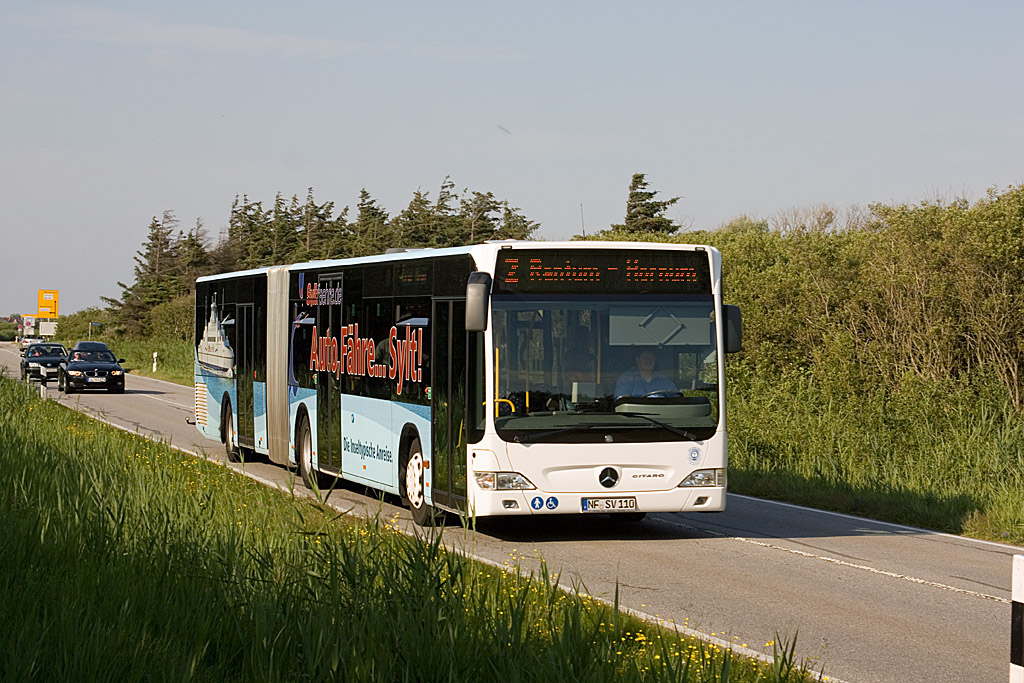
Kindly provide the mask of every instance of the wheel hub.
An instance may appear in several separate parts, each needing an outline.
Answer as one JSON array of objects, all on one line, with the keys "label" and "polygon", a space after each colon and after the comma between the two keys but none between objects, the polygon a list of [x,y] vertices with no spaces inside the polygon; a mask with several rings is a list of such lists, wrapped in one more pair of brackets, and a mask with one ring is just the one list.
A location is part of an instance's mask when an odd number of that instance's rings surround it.
[{"label": "wheel hub", "polygon": [[406,493],[412,507],[417,508],[421,507],[424,503],[423,478],[423,459],[421,453],[415,453],[410,456],[406,471]]}]

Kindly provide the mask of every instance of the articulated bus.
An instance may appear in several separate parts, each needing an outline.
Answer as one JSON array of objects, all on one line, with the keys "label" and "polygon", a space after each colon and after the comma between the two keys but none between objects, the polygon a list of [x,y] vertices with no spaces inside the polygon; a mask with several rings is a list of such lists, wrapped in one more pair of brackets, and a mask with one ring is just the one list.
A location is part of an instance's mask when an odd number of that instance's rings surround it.
[{"label": "articulated bus", "polygon": [[611,513],[632,520],[654,511],[722,511],[725,506],[727,454],[723,354],[741,349],[740,310],[722,304],[720,251],[710,246],[606,242],[536,242],[504,241],[456,248],[411,250],[369,257],[307,262],[198,278],[196,285],[195,418],[200,433],[223,442],[229,460],[257,453],[280,465],[297,468],[307,486],[318,489],[339,477],[400,496],[417,524],[428,524],[439,509],[469,516]]}]

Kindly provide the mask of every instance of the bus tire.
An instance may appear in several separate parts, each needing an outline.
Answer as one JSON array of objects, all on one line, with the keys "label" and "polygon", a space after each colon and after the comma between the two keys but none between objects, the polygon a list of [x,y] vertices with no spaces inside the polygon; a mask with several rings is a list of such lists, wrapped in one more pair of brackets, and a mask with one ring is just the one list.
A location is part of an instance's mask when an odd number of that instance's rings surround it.
[{"label": "bus tire", "polygon": [[421,444],[419,439],[415,437],[410,444],[407,456],[405,460],[404,485],[404,498],[410,509],[414,523],[420,526],[426,526],[434,520],[434,513],[430,505],[426,504],[425,489],[425,470]]},{"label": "bus tire", "polygon": [[313,455],[311,429],[308,417],[304,414],[300,419],[296,432],[295,444],[296,448],[296,462],[301,477],[306,487],[312,490],[317,490],[319,482],[316,473],[313,469],[312,457]]},{"label": "bus tire", "polygon": [[221,414],[221,429],[222,443],[224,443],[226,459],[230,462],[241,462],[241,453],[236,442],[233,420],[233,414],[230,399],[225,397]]}]

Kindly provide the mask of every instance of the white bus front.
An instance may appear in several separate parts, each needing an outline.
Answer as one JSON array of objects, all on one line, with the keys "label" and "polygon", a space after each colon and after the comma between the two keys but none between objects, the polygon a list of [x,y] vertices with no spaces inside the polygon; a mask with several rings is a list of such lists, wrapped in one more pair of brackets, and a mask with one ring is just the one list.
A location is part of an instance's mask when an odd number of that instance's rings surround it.
[{"label": "white bus front", "polygon": [[[499,249],[489,296],[489,318],[484,338],[486,410],[479,440],[469,444],[471,507],[475,515],[613,513],[636,516],[655,511],[722,511],[725,506],[727,451],[723,393],[725,345],[720,282],[720,254],[715,248],[674,245],[631,245],[627,248],[588,248],[583,244]],[[731,346],[738,346],[738,311],[732,311],[736,325]]]}]

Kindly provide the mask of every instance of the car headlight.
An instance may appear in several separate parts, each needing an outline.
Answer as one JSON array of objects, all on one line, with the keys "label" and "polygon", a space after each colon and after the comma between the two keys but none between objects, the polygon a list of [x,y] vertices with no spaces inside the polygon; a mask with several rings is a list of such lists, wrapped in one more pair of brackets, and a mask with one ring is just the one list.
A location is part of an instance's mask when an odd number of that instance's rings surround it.
[{"label": "car headlight", "polygon": [[702,487],[725,486],[726,482],[726,469],[704,469],[694,471],[677,486],[680,487]]},{"label": "car headlight", "polygon": [[476,472],[475,476],[477,484],[481,489],[490,490],[523,490],[536,488],[526,477],[516,472]]},{"label": "car headlight", "polygon": [[77,377],[82,375],[83,373],[82,371],[76,370],[67,370],[66,374]]},{"label": "car headlight", "polygon": [[119,376],[123,373],[122,372],[121,370],[113,370],[108,373],[112,376]]}]

